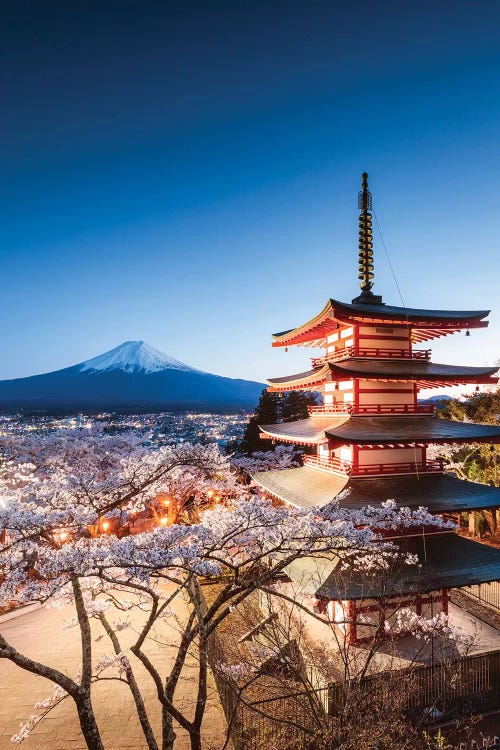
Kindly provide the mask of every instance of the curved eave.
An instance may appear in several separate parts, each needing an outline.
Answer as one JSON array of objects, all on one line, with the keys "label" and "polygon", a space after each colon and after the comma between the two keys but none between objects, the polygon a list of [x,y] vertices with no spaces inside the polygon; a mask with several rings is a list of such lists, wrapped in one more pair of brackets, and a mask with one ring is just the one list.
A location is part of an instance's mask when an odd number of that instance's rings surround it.
[{"label": "curved eave", "polygon": [[269,494],[290,505],[301,508],[309,508],[327,505],[342,491],[349,481],[347,476],[330,474],[306,466],[297,468],[273,471],[257,472],[252,475],[252,479]]},{"label": "curved eave", "polygon": [[332,311],[331,300],[328,300],[325,306],[316,316],[299,327],[275,334],[271,334],[274,340],[272,346],[277,347],[309,342],[318,339],[322,339],[337,327],[332,318]]},{"label": "curved eave", "polygon": [[431,310],[424,309],[398,307],[389,305],[349,304],[330,298],[330,304],[338,321],[344,319],[350,322],[398,323],[425,328],[444,327],[458,328],[481,327],[489,325],[484,319],[489,315],[490,310],[468,311]]},{"label": "curved eave", "polygon": [[382,360],[360,360],[355,358],[340,362],[328,362],[334,380],[358,378],[372,380],[417,382],[421,388],[440,387],[465,383],[482,384],[497,384],[498,378],[494,376],[499,367],[463,367],[425,362]]},{"label": "curved eave", "polygon": [[281,423],[270,425],[258,425],[262,433],[261,437],[305,445],[319,445],[327,440],[325,433],[326,429],[332,426],[339,426],[349,419],[348,415],[336,418],[329,417],[325,418],[311,417],[304,419],[286,423]]},{"label": "curved eave", "polygon": [[434,417],[403,417],[395,416],[380,417],[354,416],[342,423],[329,425],[325,432],[326,436],[341,442],[358,445],[388,445],[413,442],[434,443],[485,442],[492,443],[500,443],[500,426],[463,423]]},{"label": "curved eave", "polygon": [[285,390],[306,389],[313,389],[324,384],[330,375],[330,371],[327,363],[321,367],[294,375],[278,378],[268,379],[269,386],[268,391],[273,392],[280,392]]},{"label": "curved eave", "polygon": [[465,329],[488,327],[488,322],[484,320],[489,314],[490,310],[467,311],[429,310],[413,308],[405,308],[387,305],[353,304],[344,303],[334,299],[329,299],[323,309],[314,317],[300,326],[273,335],[273,347],[308,343],[321,340],[337,328],[337,323],[352,324],[370,323],[379,324],[396,324],[410,326],[412,330],[412,338],[416,341],[425,341]]},{"label": "curved eave", "polygon": [[370,506],[379,506],[388,499],[394,498],[398,507],[407,507],[417,509],[422,506],[428,508],[431,513],[446,514],[500,507],[500,488],[460,479],[452,473],[404,476],[361,478],[349,478],[341,475],[318,470],[308,466],[298,468],[257,472],[252,475],[253,480],[268,493],[281,500],[296,507],[309,508],[317,506],[322,507],[333,501],[342,492],[340,503],[341,507],[354,510]]}]

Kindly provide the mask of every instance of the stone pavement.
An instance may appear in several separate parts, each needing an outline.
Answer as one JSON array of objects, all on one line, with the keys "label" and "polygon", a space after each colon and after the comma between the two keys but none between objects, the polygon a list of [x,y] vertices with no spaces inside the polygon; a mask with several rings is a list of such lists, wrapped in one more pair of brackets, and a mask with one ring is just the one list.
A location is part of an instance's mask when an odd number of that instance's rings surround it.
[{"label": "stone pavement", "polygon": [[[75,614],[71,606],[60,609],[44,607],[0,623],[0,631],[8,641],[23,653],[46,664],[54,666],[73,678],[80,667],[79,628],[60,629]],[[5,659],[0,661],[0,750],[12,749],[19,746],[9,740],[18,731],[21,723],[36,712],[34,703],[52,694],[52,685],[49,681],[26,672]],[[128,687],[115,681],[107,681],[96,685],[93,701],[104,745],[106,750],[143,750],[147,748]],[[80,731],[76,710],[71,699],[67,698],[36,727],[30,737],[22,743],[23,750],[87,750]],[[203,728],[204,748],[208,750],[221,748],[225,735],[225,721],[212,677],[209,686],[209,699]],[[144,649],[155,665],[171,663],[175,653],[176,633],[164,625],[158,627]],[[161,723],[159,705],[152,680],[139,662],[128,652],[143,695],[151,722],[158,740]],[[184,677],[179,684],[176,696],[178,705],[182,704],[187,713],[192,709],[195,692],[195,679],[196,661],[191,657]],[[105,637],[93,643],[96,660],[100,655],[113,653],[109,640]],[[187,750],[189,746],[188,735],[177,726],[176,750]],[[186,611],[184,603],[179,597],[173,607],[176,617],[182,618]],[[119,633],[120,639],[126,649],[134,634],[130,628]],[[133,627],[144,619],[144,614],[137,609],[131,617]],[[102,633],[97,622],[92,630],[96,637]],[[109,620],[123,619],[123,615],[110,614]]]}]

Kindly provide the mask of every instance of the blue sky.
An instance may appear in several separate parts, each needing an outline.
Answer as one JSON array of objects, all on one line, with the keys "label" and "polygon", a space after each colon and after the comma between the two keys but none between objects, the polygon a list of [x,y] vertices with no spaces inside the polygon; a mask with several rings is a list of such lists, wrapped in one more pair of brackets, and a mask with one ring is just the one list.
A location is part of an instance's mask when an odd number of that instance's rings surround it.
[{"label": "blue sky", "polygon": [[[17,0],[3,3],[0,30],[0,89],[2,97],[0,194],[1,228],[0,378],[20,377],[63,367],[96,355],[128,339],[144,339],[174,357],[205,370],[230,376],[258,379],[304,369],[310,352],[271,350],[269,333],[298,325],[320,310],[329,295],[348,301],[357,295],[357,195],[362,170],[368,170],[375,210],[406,305],[433,308],[493,308],[489,329],[432,343],[434,360],[452,363],[489,364],[500,358],[500,138],[500,6],[496,3],[357,3],[348,11],[344,2],[157,2],[153,1],[59,2]],[[391,304],[401,303],[379,236],[375,230],[375,291]]]}]

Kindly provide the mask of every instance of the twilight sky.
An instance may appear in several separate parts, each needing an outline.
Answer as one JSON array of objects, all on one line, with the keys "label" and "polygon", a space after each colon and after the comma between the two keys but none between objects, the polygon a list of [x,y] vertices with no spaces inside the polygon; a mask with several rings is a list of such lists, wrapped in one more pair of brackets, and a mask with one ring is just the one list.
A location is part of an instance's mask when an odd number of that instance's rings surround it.
[{"label": "twilight sky", "polygon": [[[0,12],[1,169],[0,174],[1,235],[0,378],[20,377],[61,368],[96,355],[128,339],[143,339],[174,357],[206,371],[258,380],[307,368],[311,350],[272,350],[270,333],[299,325],[319,311],[330,295],[349,302],[357,293],[357,195],[362,170],[367,170],[376,213],[405,304],[431,308],[493,308],[488,330],[453,336],[431,344],[435,361],[483,365],[500,358],[500,2],[371,2],[331,2],[118,0],[3,0]],[[395,305],[402,304],[379,236],[375,228],[375,292]]]}]

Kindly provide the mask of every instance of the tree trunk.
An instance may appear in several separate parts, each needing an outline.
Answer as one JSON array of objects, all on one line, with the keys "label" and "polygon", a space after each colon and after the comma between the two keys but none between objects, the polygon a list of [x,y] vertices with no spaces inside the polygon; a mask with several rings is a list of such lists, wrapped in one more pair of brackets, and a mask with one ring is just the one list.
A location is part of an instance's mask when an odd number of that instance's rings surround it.
[{"label": "tree trunk", "polygon": [[176,737],[176,734],[173,728],[173,717],[164,705],[162,707],[162,750],[173,750]]},{"label": "tree trunk", "polygon": [[201,732],[199,728],[190,731],[190,744],[191,750],[201,750]]},{"label": "tree trunk", "polygon": [[104,748],[96,721],[91,701],[90,694],[85,694],[75,699],[77,709],[81,728],[88,750],[104,750]]}]

